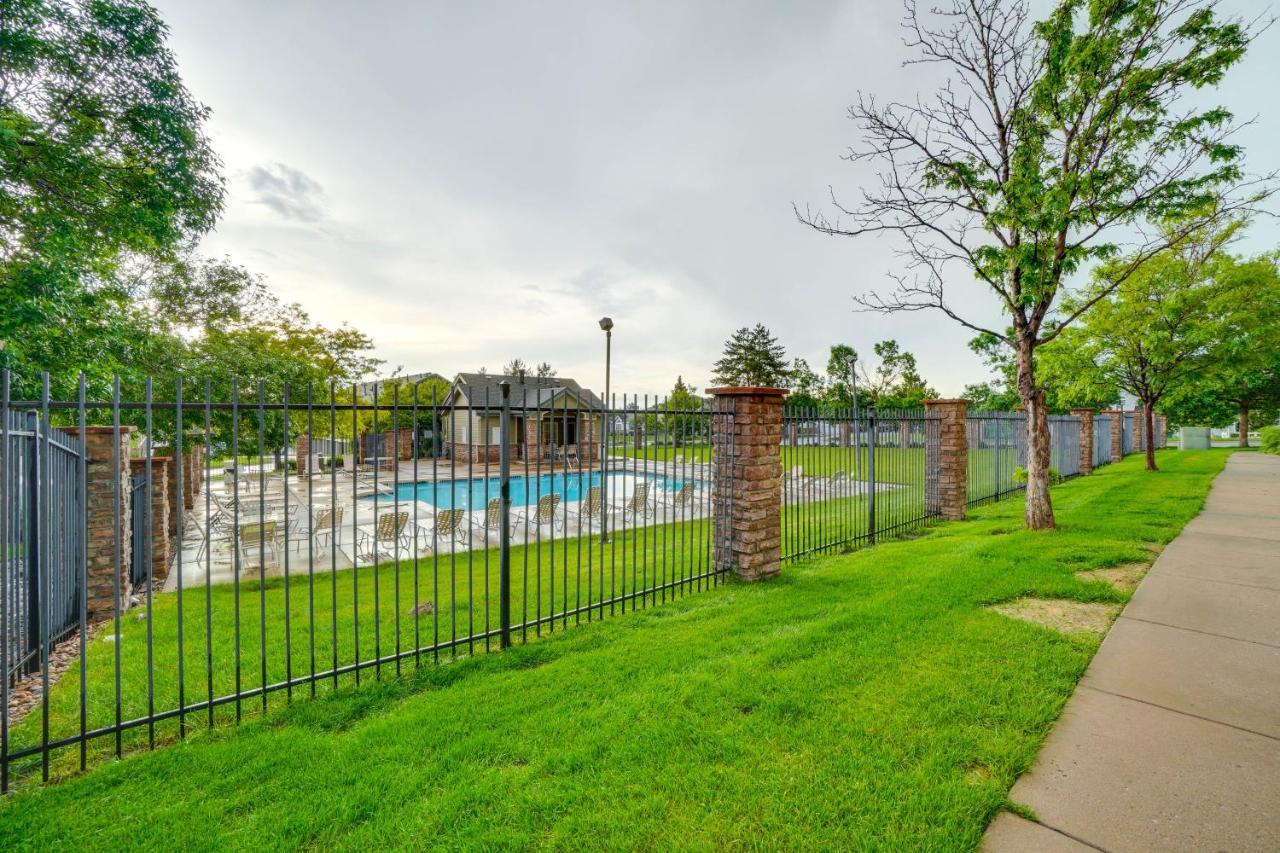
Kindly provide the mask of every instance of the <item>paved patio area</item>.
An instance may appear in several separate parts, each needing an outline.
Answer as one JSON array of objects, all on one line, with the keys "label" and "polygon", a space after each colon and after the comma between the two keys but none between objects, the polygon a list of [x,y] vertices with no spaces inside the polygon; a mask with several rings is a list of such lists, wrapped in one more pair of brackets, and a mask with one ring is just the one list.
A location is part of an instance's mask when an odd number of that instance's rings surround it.
[{"label": "paved patio area", "polygon": [[1217,478],[1204,509],[1162,553],[1109,633],[1030,771],[1016,783],[1009,798],[1035,811],[1035,822],[1004,812],[991,825],[982,848],[989,851],[1280,851],[1280,456],[1237,452]]}]

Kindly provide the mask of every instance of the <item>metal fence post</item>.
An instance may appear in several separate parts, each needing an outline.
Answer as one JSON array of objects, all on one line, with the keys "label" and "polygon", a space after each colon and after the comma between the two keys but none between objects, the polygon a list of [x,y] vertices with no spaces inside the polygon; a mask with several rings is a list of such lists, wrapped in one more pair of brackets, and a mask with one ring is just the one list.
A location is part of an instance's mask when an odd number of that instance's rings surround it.
[{"label": "metal fence post", "polygon": [[500,384],[502,401],[499,434],[500,445],[499,454],[500,497],[499,536],[500,587],[499,591],[500,607],[501,648],[510,647],[510,598],[511,588],[510,565],[510,459],[509,436],[510,404],[510,382],[504,379]]},{"label": "metal fence post", "polygon": [[876,417],[875,408],[868,409],[868,481],[869,485],[868,502],[868,530],[869,542],[874,544],[876,536],[876,497],[875,474],[876,432]]},{"label": "metal fence post", "polygon": [[1000,475],[1000,437],[1002,430],[1002,422],[998,415],[994,422],[995,431],[994,450],[994,497],[998,500],[1002,495]]},{"label": "metal fence post", "polygon": [[[32,645],[31,639],[36,638],[42,645],[41,623],[40,616],[43,599],[41,592],[42,543],[41,534],[44,521],[41,511],[41,473],[42,467],[40,441],[40,423],[37,413],[33,411],[27,415],[27,429],[32,437],[29,476],[29,514],[27,554],[27,628],[28,646]],[[29,673],[39,669],[39,655],[30,658],[24,670]]]}]

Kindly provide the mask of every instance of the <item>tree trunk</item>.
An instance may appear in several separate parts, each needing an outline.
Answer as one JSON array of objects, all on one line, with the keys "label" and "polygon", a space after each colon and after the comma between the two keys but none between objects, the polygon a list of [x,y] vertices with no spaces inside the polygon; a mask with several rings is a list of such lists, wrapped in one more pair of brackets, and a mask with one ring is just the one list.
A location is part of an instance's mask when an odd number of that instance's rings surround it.
[{"label": "tree trunk", "polygon": [[1148,401],[1143,401],[1143,422],[1146,468],[1149,472],[1158,470],[1155,458],[1155,445],[1154,438],[1155,434],[1153,405]]},{"label": "tree trunk", "polygon": [[1033,347],[1030,340],[1020,340],[1017,352],[1017,370],[1019,395],[1027,415],[1027,473],[1025,523],[1029,529],[1054,529],[1055,523],[1049,490],[1050,444],[1045,392],[1036,386],[1034,374]]},{"label": "tree trunk", "polygon": [[1239,434],[1238,443],[1238,447],[1249,447],[1248,437],[1249,425],[1249,410],[1246,404],[1241,404],[1239,408],[1238,423]]}]

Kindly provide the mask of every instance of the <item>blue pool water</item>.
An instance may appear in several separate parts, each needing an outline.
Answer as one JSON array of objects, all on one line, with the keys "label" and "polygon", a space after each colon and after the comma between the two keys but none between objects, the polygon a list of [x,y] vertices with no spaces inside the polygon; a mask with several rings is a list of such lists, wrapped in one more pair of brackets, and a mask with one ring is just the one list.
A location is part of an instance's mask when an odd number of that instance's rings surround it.
[{"label": "blue pool water", "polygon": [[[395,491],[395,498],[406,502],[419,500],[441,509],[462,508],[470,510],[484,510],[488,501],[500,495],[500,482],[497,477],[447,481],[425,481],[401,483]],[[532,477],[511,476],[511,502],[514,507],[534,506],[542,495],[559,493],[565,503],[583,500],[590,487],[601,484],[601,472],[550,473]],[[610,503],[620,502],[632,493],[636,480],[645,480],[650,484],[651,494],[654,489],[670,492],[678,491],[686,480],[653,474],[647,475],[621,471],[609,473],[608,496]],[[389,495],[383,495],[378,500],[385,503],[394,499]],[[695,488],[701,490],[704,483],[694,480]]]}]

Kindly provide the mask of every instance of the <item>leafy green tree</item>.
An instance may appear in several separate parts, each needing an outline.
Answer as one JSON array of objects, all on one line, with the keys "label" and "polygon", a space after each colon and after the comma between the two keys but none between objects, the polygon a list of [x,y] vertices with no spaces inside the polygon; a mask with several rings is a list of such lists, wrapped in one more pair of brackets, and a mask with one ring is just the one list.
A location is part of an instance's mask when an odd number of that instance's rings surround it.
[{"label": "leafy green tree", "polygon": [[[1250,358],[1241,345],[1251,328],[1272,328],[1280,318],[1280,276],[1271,258],[1243,261],[1227,254],[1223,249],[1241,225],[1235,221],[1225,227],[1198,233],[1147,260],[1107,297],[1094,303],[1079,323],[1042,350],[1041,367],[1046,377],[1056,379],[1068,393],[1087,401],[1116,388],[1132,393],[1142,405],[1147,469],[1156,470],[1153,438],[1155,409],[1173,388],[1202,378],[1229,361]],[[1105,279],[1128,267],[1131,259],[1119,258],[1098,268],[1097,277]]]},{"label": "leafy green tree", "polygon": [[145,335],[115,279],[121,260],[131,255],[167,259],[213,226],[222,205],[223,189],[216,157],[203,133],[208,111],[186,91],[165,41],[166,28],[149,4],[127,0],[9,0],[0,14],[0,305],[1,363],[18,371],[18,380],[29,384],[37,371],[50,370],[57,385],[72,386],[79,366],[94,364],[95,357],[118,358],[127,365],[139,335]]},{"label": "leafy green tree", "polygon": [[[1218,427],[1237,421],[1239,446],[1248,446],[1251,423],[1276,423],[1280,416],[1280,318],[1275,318],[1276,304],[1259,300],[1254,307],[1260,312],[1270,312],[1272,319],[1268,321],[1265,313],[1253,318],[1254,322],[1235,339],[1235,352],[1198,381],[1183,384],[1171,390],[1163,408],[1173,422],[1180,424],[1206,424]],[[1267,276],[1274,275],[1275,256],[1272,257],[1273,270]]]},{"label": "leafy green tree", "polygon": [[709,425],[705,417],[699,414],[707,409],[706,401],[696,394],[696,389],[684,383],[682,376],[678,376],[671,392],[666,399],[654,404],[644,418],[645,432],[658,437],[660,441],[676,447],[705,442],[709,437]]},{"label": "leafy green tree", "polygon": [[824,378],[811,368],[804,358],[795,358],[789,370],[792,383],[792,392],[786,399],[787,408],[811,411],[822,407],[825,388]]},{"label": "leafy green tree", "polygon": [[722,356],[713,367],[714,381],[722,385],[737,386],[789,387],[790,381],[784,348],[764,325],[758,324],[753,328],[743,327],[735,332],[726,342]]},{"label": "leafy green tree", "polygon": [[1019,399],[1015,391],[1003,386],[999,386],[990,382],[965,385],[961,396],[970,401],[971,410],[990,411],[1011,411],[1019,404]]},{"label": "leafy green tree", "polygon": [[873,348],[878,361],[873,369],[865,361],[859,360],[856,365],[860,378],[859,389],[866,391],[869,405],[873,407],[914,408],[921,406],[924,400],[936,396],[936,392],[919,375],[915,354],[902,350],[896,340],[886,340],[876,343]]},{"label": "leafy green tree", "polygon": [[856,355],[854,348],[846,344],[836,344],[831,346],[826,367],[827,382],[826,383],[825,398],[829,405],[838,408],[848,408],[852,406],[853,398],[851,392],[848,358]]},{"label": "leafy green tree", "polygon": [[[841,218],[796,211],[801,221],[826,234],[852,236],[887,232],[899,236],[906,260],[893,293],[860,297],[863,306],[887,312],[935,309],[977,333],[991,334],[1014,352],[1019,400],[1028,412],[1027,527],[1052,528],[1054,520],[1049,491],[1049,441],[1045,392],[1036,372],[1035,354],[1097,302],[1108,297],[1148,260],[1195,231],[1253,204],[1271,185],[1245,185],[1241,150],[1230,141],[1236,125],[1227,109],[1189,105],[1184,96],[1220,84],[1227,70],[1241,60],[1256,30],[1217,15],[1212,0],[1057,1],[1045,20],[1032,24],[1027,3],[1014,0],[956,0],[925,15],[907,3],[907,41],[922,62],[938,63],[952,75],[933,98],[895,104],[863,96],[850,110],[866,143],[848,159],[881,165],[881,185],[864,190],[857,206],[837,205]],[[1007,322],[990,329],[971,311],[973,300],[949,298],[943,288],[956,264],[999,305]],[[1087,279],[1078,293],[1070,288],[1076,272],[1123,254],[1128,262],[1105,278]],[[1177,220],[1174,230],[1155,230],[1143,226]],[[1064,296],[1073,296],[1071,310],[1061,310]]]}]

